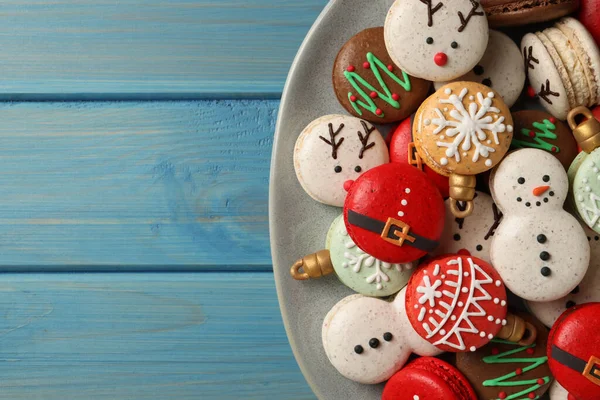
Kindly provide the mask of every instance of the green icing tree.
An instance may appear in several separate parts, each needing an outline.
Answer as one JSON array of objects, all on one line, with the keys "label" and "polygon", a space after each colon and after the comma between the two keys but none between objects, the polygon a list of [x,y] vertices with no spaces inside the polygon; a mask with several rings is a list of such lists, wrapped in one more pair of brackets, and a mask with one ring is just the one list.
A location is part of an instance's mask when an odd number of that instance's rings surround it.
[{"label": "green icing tree", "polygon": [[557,136],[555,132],[556,126],[551,120],[546,119],[541,122],[535,122],[532,124],[535,130],[524,128],[520,131],[521,135],[532,138],[533,142],[524,141],[513,138],[512,143],[513,147],[521,148],[525,147],[541,149],[549,152],[556,153],[560,152],[560,148],[557,146],[549,143],[544,139],[552,140],[556,140]]},{"label": "green icing tree", "polygon": [[[507,396],[502,399],[506,400],[526,400],[539,399],[539,396],[529,397],[528,395],[538,389],[542,386],[550,382],[550,376],[545,376],[533,379],[523,380],[511,380],[514,378],[529,371],[533,370],[547,362],[548,358],[547,356],[536,357],[512,358],[510,356],[533,348],[537,345],[533,344],[528,346],[523,346],[495,355],[487,356],[483,358],[483,362],[487,364],[522,363],[530,364],[525,367],[516,369],[512,372],[496,378],[487,380],[483,382],[483,386],[488,387],[508,387],[527,386],[523,390]],[[518,346],[518,344],[503,340],[498,339],[494,339],[490,342]],[[499,393],[503,391],[499,388]]]},{"label": "green icing tree", "polygon": [[[399,95],[392,93],[384,81],[381,72],[382,71],[401,86],[406,91],[411,91],[411,86],[410,77],[402,70],[402,79],[398,78],[383,62],[376,57],[373,53],[369,52],[367,55],[367,60],[369,64],[369,68],[377,80],[383,92],[377,89],[367,82],[356,72],[354,67],[350,68],[343,73],[354,89],[362,98],[362,100],[358,99],[352,92],[348,92],[348,97],[354,109],[361,117],[363,114],[361,107],[383,119],[384,113],[375,105],[374,98],[380,98],[387,103],[396,109],[400,109]],[[372,93],[377,95],[371,98]],[[365,92],[364,87],[370,93]]]}]

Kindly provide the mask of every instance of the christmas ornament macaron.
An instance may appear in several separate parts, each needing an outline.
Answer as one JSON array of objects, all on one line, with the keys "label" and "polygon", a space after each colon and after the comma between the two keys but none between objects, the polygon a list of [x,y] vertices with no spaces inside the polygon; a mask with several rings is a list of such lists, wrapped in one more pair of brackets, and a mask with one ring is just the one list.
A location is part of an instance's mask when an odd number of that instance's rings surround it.
[{"label": "christmas ornament macaron", "polygon": [[[498,165],[508,150],[513,136],[513,120],[509,109],[498,93],[486,86],[473,82],[453,82],[442,87],[425,101],[416,113],[413,134],[416,149],[423,162],[440,174],[450,177],[450,205],[452,213],[459,218],[468,217],[472,212],[476,181],[475,175],[486,171]],[[458,200],[466,203],[465,210],[460,210],[457,205]]]},{"label": "christmas ornament macaron", "polygon": [[326,115],[312,122],[302,131],[295,144],[293,160],[297,177],[304,190],[316,201],[333,206],[342,207],[346,196],[346,191],[349,186],[358,176],[372,168],[389,162],[389,153],[383,137],[373,125],[361,119],[342,115]]},{"label": "christmas ornament macaron", "polygon": [[550,331],[547,348],[548,362],[552,373],[557,382],[577,400],[596,400],[600,398],[600,342],[597,335],[600,330],[600,303],[590,303],[579,306],[575,306],[564,312],[558,319]]},{"label": "christmas ornament macaron", "polygon": [[[494,89],[498,92],[508,107],[512,107],[520,96],[524,87],[526,78],[525,70],[521,53],[519,46],[509,37],[503,33],[498,31],[490,30],[488,46],[486,51],[483,57],[471,71],[460,77],[453,80],[456,81],[468,81],[477,82]],[[438,89],[448,82],[435,82],[435,88]]]},{"label": "christmas ornament macaron", "polygon": [[497,336],[517,342],[535,339],[535,332],[530,325],[521,322],[513,316],[507,317],[507,300],[505,287],[499,275],[488,263],[475,257],[456,255],[448,255],[432,259],[421,265],[414,272],[406,288],[406,308],[409,320],[414,330],[422,337],[441,350],[453,352],[475,351]]},{"label": "christmas ornament macaron", "polygon": [[333,86],[336,96],[343,107],[352,115],[374,123],[388,123],[402,120],[410,116],[427,96],[431,85],[429,81],[413,77],[409,75],[394,64],[388,54],[384,41],[384,27],[377,27],[364,30],[352,37],[340,50],[334,63],[333,72]]},{"label": "christmas ornament macaron", "polygon": [[548,152],[556,157],[561,163],[565,169],[568,169],[578,153],[578,148],[577,143],[568,125],[559,120],[546,112],[537,110],[526,110],[512,113],[514,124],[514,133],[511,147],[516,148],[537,148]]},{"label": "christmas ornament macaron", "polygon": [[380,260],[390,263],[405,263],[417,260],[436,248],[443,229],[445,213],[443,199],[437,188],[422,171],[408,164],[388,163],[370,170],[359,177],[351,186],[344,205],[344,219],[348,234],[360,249]]},{"label": "christmas ornament macaron", "polygon": [[410,75],[433,81],[447,81],[460,77],[474,68],[484,55],[488,43],[489,33],[487,18],[483,9],[477,0],[431,0],[413,1],[397,0],[391,7],[387,16],[384,29],[385,43],[391,58],[396,64]]},{"label": "christmas ornament macaron", "polygon": [[444,198],[449,197],[449,181],[448,177],[441,175],[434,171],[422,162],[415,149],[412,137],[412,128],[413,118],[407,118],[399,124],[397,128],[388,136],[389,140],[390,162],[405,163],[410,164],[422,170],[436,186]]},{"label": "christmas ornament macaron", "polygon": [[532,344],[523,345],[500,339],[492,339],[490,343],[474,352],[458,353],[456,357],[456,366],[466,377],[472,385],[479,399],[539,399],[548,390],[553,379],[548,365],[546,351],[548,335],[548,330],[543,324],[527,313],[516,314],[525,321],[535,327],[537,335],[535,340]]},{"label": "christmas ornament macaron", "polygon": [[458,369],[446,362],[434,357],[421,357],[406,365],[403,369],[396,373],[385,385],[382,396],[382,400],[435,400],[439,399],[450,400],[477,400],[477,397],[470,383]]}]

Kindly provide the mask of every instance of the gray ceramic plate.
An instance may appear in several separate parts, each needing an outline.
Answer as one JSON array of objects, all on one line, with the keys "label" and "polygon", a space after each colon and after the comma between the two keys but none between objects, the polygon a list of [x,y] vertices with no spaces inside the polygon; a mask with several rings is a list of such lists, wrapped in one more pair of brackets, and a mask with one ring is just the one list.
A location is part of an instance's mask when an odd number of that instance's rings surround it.
[{"label": "gray ceramic plate", "polygon": [[338,51],[347,40],[365,28],[383,26],[387,12],[394,0],[332,0],[324,10],[307,36],[294,61],[283,93],[277,126],[271,168],[270,195],[270,229],[274,271],[280,305],[287,333],[296,358],[308,382],[320,400],[377,400],[381,398],[382,385],[373,386],[357,384],[341,376],[328,361],[321,343],[321,327],[324,317],[333,305],[352,292],[340,283],[335,276],[308,282],[296,282],[289,276],[289,269],[296,259],[324,248],[326,234],[332,221],[341,213],[341,209],[325,206],[311,199],[302,189],[296,178],[293,165],[293,150],[297,137],[304,127],[313,120],[325,114],[338,113],[347,114],[338,102],[332,88],[331,77],[333,63]]}]

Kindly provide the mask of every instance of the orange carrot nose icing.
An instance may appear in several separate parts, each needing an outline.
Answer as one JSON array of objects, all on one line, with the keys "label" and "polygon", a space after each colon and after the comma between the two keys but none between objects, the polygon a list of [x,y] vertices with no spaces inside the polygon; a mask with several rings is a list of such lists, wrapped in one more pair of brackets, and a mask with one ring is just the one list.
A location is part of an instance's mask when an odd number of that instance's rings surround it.
[{"label": "orange carrot nose icing", "polygon": [[550,189],[550,186],[538,186],[533,189],[533,194],[536,196],[540,196]]}]

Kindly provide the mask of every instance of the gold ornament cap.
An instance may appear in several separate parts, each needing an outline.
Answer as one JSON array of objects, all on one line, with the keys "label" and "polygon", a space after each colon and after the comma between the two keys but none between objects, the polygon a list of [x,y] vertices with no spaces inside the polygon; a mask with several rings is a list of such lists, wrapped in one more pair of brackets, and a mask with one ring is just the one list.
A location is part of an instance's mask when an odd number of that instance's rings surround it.
[{"label": "gold ornament cap", "polygon": [[573,132],[574,137],[583,151],[589,154],[590,153],[600,146],[600,121],[597,120],[588,108],[582,106],[571,110],[568,116],[568,123]]},{"label": "gold ornament cap", "polygon": [[498,338],[517,343],[522,346],[528,346],[534,343],[537,337],[537,328],[520,317],[510,313],[508,313],[506,317],[507,322],[496,336]]},{"label": "gold ornament cap", "polygon": [[321,251],[308,255],[295,262],[290,271],[291,276],[296,280],[300,280],[317,279],[331,274],[335,271],[330,257],[330,250],[321,250]]},{"label": "gold ornament cap", "polygon": [[470,216],[474,209],[474,205],[473,200],[475,195],[476,177],[471,175],[460,175],[452,174],[449,178],[449,185],[450,207],[452,214],[457,218],[464,218]]}]

